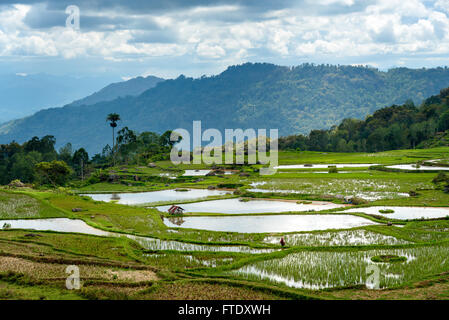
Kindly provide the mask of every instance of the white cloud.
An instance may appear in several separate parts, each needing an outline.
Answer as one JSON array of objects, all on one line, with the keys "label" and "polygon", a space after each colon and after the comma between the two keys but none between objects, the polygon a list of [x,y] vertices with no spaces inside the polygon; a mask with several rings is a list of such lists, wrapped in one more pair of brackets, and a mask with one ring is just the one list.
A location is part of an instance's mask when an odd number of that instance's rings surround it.
[{"label": "white cloud", "polygon": [[449,0],[439,0],[435,2],[435,7],[442,10],[447,13],[449,13]]},{"label": "white cloud", "polygon": [[[141,61],[146,58],[159,57],[192,57],[198,61],[241,62],[250,57],[256,60],[263,60],[263,55],[284,59],[340,57],[358,57],[375,65],[382,65],[381,61],[373,61],[373,56],[401,55],[404,61],[418,53],[422,55],[449,54],[449,0],[439,0],[431,4],[423,0],[378,0],[365,8],[353,10],[357,3],[353,0],[306,0],[309,5],[320,5],[328,11],[308,13],[302,8],[284,8],[260,13],[246,19],[241,7],[234,5],[225,5],[180,9],[176,11],[131,13],[123,12],[98,12],[97,17],[115,17],[129,22],[129,28],[76,31],[61,27],[54,27],[46,29],[32,29],[24,21],[32,6],[26,5],[0,6],[0,56],[58,56],[67,59],[82,57],[99,57],[109,61]],[[139,34],[132,22],[137,18],[141,21],[150,21],[165,32],[176,32],[176,37],[166,43],[154,43],[132,40]],[[338,14],[329,14],[330,8],[338,8]],[[88,11],[88,15],[95,15],[95,11]],[[81,28],[83,28],[83,16],[81,16]],[[43,5],[39,10],[46,10]]]},{"label": "white cloud", "polygon": [[351,6],[354,5],[355,1],[356,0],[309,0],[308,3],[313,4],[326,5],[339,4],[347,6]]},{"label": "white cloud", "polygon": [[0,28],[3,32],[8,33],[12,32],[13,33],[20,29],[26,29],[26,25],[22,22],[31,8],[31,6],[25,5],[15,5],[10,7],[3,7],[3,11],[0,6]]},{"label": "white cloud", "polygon": [[268,41],[267,46],[274,51],[275,51],[282,55],[287,55],[289,52],[289,48],[290,40],[294,35],[292,32],[281,28],[277,28],[273,30],[271,30],[271,34]]},{"label": "white cloud", "polygon": [[197,45],[196,51],[198,55],[205,58],[209,58],[216,59],[221,58],[225,56],[226,52],[222,47],[217,44],[214,44],[203,42]]}]

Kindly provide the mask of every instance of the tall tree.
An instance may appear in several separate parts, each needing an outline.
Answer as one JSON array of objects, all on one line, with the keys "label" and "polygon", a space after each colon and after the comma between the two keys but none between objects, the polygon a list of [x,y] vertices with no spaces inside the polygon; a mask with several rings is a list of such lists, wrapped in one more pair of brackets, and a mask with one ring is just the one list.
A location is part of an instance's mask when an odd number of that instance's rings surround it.
[{"label": "tall tree", "polygon": [[59,149],[59,159],[57,160],[61,160],[65,162],[70,165],[72,162],[71,163],[73,152],[72,145],[71,143],[67,143],[67,144]]},{"label": "tall tree", "polygon": [[137,148],[137,137],[135,133],[127,127],[125,127],[118,131],[117,142],[117,150],[118,154],[122,156],[125,160],[127,164],[128,158],[129,154]]},{"label": "tall tree", "polygon": [[81,148],[75,152],[71,161],[76,172],[81,178],[83,181],[84,179],[84,175],[85,169],[89,161],[89,157],[87,152],[86,152],[84,148]]},{"label": "tall tree", "polygon": [[112,113],[108,114],[106,121],[109,121],[110,125],[112,128],[112,136],[113,146],[112,150],[113,156],[114,166],[115,164],[115,159],[114,155],[115,151],[115,131],[114,131],[117,126],[117,122],[121,120],[120,115],[116,113]]}]

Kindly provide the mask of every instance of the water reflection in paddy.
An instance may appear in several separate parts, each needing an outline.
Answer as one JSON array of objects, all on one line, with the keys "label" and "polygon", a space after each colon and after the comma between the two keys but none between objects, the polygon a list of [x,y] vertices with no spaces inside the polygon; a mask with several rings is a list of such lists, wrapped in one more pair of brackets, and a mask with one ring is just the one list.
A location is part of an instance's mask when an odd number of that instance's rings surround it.
[{"label": "water reflection in paddy", "polygon": [[[366,245],[380,244],[383,245],[389,245],[408,244],[410,242],[390,236],[362,229],[358,229],[354,230],[348,230],[336,232],[318,232],[288,234],[284,235],[284,240],[288,246],[343,246]],[[263,241],[272,244],[278,244],[280,240],[280,236],[266,236]]]},{"label": "water reflection in paddy", "polygon": [[[436,218],[444,218],[449,216],[449,207],[441,207],[437,208],[427,207],[414,207],[386,206],[372,206],[374,207],[358,208],[352,208],[343,212],[359,212],[368,214],[381,215],[388,218],[405,220],[406,219],[416,219],[425,218],[429,219]],[[389,210],[387,209],[394,210],[394,213],[380,213],[379,210]]]},{"label": "water reflection in paddy", "polygon": [[83,194],[84,196],[88,196],[97,201],[102,201],[106,202],[115,200],[118,204],[134,205],[154,202],[177,201],[199,199],[211,196],[218,196],[227,194],[230,191],[199,189],[188,189],[187,191],[165,190],[149,192],[131,193],[96,194]]},{"label": "water reflection in paddy", "polygon": [[[184,172],[183,176],[205,176],[213,171],[211,170],[185,170],[185,174]],[[232,171],[226,170],[221,173],[218,172],[214,172],[216,176],[217,175],[222,175],[220,174],[229,175],[237,173],[235,172],[237,171]]]},{"label": "water reflection in paddy", "polygon": [[83,221],[78,219],[58,218],[50,218],[48,219],[26,219],[4,220],[0,220],[0,227],[4,226],[5,224],[9,224],[11,229],[30,229],[44,231],[67,232],[73,232],[92,235],[103,236],[109,236],[112,234],[110,232],[104,231],[90,226]]},{"label": "water reflection in paddy", "polygon": [[[369,192],[361,192],[349,194],[347,195],[350,196],[355,195],[356,197],[371,201],[383,199],[393,199],[405,197],[409,197],[409,193],[391,192],[379,191],[381,192],[374,191]],[[270,189],[252,188],[247,190],[248,192],[267,193],[275,193],[296,194],[307,194],[310,190],[297,190],[275,189]],[[331,194],[333,193],[328,193]]]},{"label": "water reflection in paddy", "polygon": [[211,172],[213,170],[185,170],[185,174],[184,172],[183,176],[204,176]]},{"label": "water reflection in paddy", "polygon": [[236,252],[253,254],[273,252],[273,249],[256,249],[246,246],[237,246],[201,245],[169,240],[162,240],[155,238],[137,236],[128,234],[124,234],[105,231],[89,226],[82,220],[63,218],[53,218],[49,219],[28,219],[6,220],[0,220],[0,229],[5,225],[9,225],[11,229],[28,229],[42,231],[69,232],[86,234],[91,235],[117,237],[127,237],[139,243],[144,248],[148,250],[163,250],[186,251],[200,251],[223,252]]},{"label": "water reflection in paddy", "polygon": [[273,168],[278,169],[309,169],[316,168],[321,169],[333,167],[340,168],[353,168],[368,167],[373,166],[378,164],[366,163],[362,163],[364,164],[309,164],[311,165],[306,164],[286,165],[280,165]]},{"label": "water reflection in paddy", "polygon": [[[380,288],[388,288],[412,281],[425,275],[431,275],[446,271],[449,265],[448,254],[449,248],[445,246],[435,246],[431,247],[421,247],[406,249],[390,249],[340,252],[336,251],[303,251],[290,254],[282,258],[259,261],[252,263],[229,273],[253,280],[259,280],[263,279],[285,284],[290,287],[311,289],[315,290],[325,288],[364,285],[371,288],[372,281],[368,281],[370,274],[368,267],[375,265],[378,270]],[[371,258],[380,255],[396,255],[407,259],[401,263],[374,263]]]},{"label": "water reflection in paddy", "polygon": [[178,241],[162,240],[154,238],[140,237],[131,235],[127,235],[127,237],[136,241],[143,247],[149,250],[163,250],[186,251],[201,251],[224,252],[235,252],[256,254],[259,253],[266,253],[273,252],[273,249],[255,249],[245,246],[216,246],[202,245],[180,242]]},{"label": "water reflection in paddy", "polygon": [[[330,202],[314,201],[310,204],[308,204],[284,201],[268,200],[258,200],[240,201],[240,199],[226,199],[224,200],[205,201],[179,205],[187,212],[197,212],[214,213],[235,214],[262,213],[300,212],[313,210],[318,211],[345,207],[341,204],[335,204]],[[165,213],[171,206],[160,206],[156,208]]]},{"label": "water reflection in paddy", "polygon": [[[366,173],[370,171],[339,171],[334,173],[347,174],[355,173],[357,174],[362,173]],[[322,174],[329,174],[329,171],[312,171],[309,173]],[[280,172],[283,173],[290,173],[288,172]]]},{"label": "water reflection in paddy", "polygon": [[428,166],[424,166],[422,165],[418,167],[417,168],[416,164],[405,164],[401,165],[395,165],[387,166],[387,168],[399,169],[404,170],[435,170],[444,171],[449,170],[449,167]]},{"label": "water reflection in paddy", "polygon": [[183,217],[181,223],[173,223],[168,219],[164,219],[164,223],[169,227],[177,227],[206,230],[214,231],[248,233],[275,233],[301,231],[328,230],[329,229],[346,229],[377,224],[370,220],[358,216],[339,214],[341,215],[325,215],[307,214],[305,215],[285,215],[247,216],[214,216],[192,217]]}]

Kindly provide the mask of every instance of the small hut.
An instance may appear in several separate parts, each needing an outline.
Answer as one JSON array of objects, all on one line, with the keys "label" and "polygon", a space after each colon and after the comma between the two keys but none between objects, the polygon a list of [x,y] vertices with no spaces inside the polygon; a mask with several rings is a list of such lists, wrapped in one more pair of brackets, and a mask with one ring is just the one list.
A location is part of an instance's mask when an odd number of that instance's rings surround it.
[{"label": "small hut", "polygon": [[174,205],[173,205],[168,209],[168,213],[174,215],[179,214],[183,214],[184,211],[186,211],[182,208],[178,206]]}]

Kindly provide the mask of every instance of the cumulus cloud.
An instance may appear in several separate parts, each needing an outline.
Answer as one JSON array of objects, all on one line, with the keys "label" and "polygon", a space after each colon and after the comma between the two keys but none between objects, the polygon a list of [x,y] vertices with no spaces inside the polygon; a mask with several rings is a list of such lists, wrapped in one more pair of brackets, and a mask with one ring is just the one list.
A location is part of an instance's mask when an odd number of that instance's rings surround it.
[{"label": "cumulus cloud", "polygon": [[426,0],[282,0],[278,1],[258,0],[199,0],[191,1],[177,0],[151,1],[99,0],[95,1],[81,0],[77,1],[81,11],[81,31],[76,31],[65,28],[65,7],[74,1],[65,0],[4,0],[0,6],[0,57],[19,57],[42,56],[68,59],[93,57],[115,62],[132,61],[141,62],[145,59],[157,57],[167,58],[184,57],[186,62],[206,62],[218,65],[243,62],[248,59],[259,61],[269,59],[275,62],[284,59],[291,61],[312,60],[335,62],[335,57],[351,57],[357,62],[368,61],[374,65],[383,66],[383,59],[394,60],[399,65],[419,55],[424,60],[434,55],[442,56],[449,54],[449,0],[430,1]]},{"label": "cumulus cloud", "polygon": [[204,42],[200,42],[202,43],[199,43],[196,49],[197,54],[202,57],[209,58],[217,59],[222,57],[225,56],[226,52],[220,45],[211,43]]},{"label": "cumulus cloud", "polygon": [[443,11],[447,13],[449,13],[449,0],[437,0],[435,4],[435,6],[437,9],[441,9]]}]

